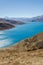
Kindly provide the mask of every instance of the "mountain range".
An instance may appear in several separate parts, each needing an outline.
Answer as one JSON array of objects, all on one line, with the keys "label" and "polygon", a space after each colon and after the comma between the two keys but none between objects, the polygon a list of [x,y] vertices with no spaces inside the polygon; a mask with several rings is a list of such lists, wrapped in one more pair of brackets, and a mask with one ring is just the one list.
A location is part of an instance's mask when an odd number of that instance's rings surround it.
[{"label": "mountain range", "polygon": [[0,30],[2,30],[9,29],[15,27],[15,25],[19,25],[24,24],[24,22],[13,20],[6,19],[4,18],[0,18]]},{"label": "mountain range", "polygon": [[31,22],[43,22],[43,15],[39,16],[38,16],[30,18],[10,18],[17,21],[22,21],[26,23]]},{"label": "mountain range", "polygon": [[20,25],[30,22],[43,22],[43,14],[42,16],[38,16],[30,18],[11,18],[7,17],[3,18],[0,18],[0,30],[7,29],[9,29],[15,27],[15,25]]}]

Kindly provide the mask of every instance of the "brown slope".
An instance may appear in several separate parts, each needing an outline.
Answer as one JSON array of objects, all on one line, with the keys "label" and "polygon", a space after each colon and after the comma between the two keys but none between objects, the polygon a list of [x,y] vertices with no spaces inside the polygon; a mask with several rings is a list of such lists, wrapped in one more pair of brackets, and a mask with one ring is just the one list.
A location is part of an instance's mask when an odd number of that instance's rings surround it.
[{"label": "brown slope", "polygon": [[[41,42],[43,42],[43,33],[41,33],[31,38],[31,39],[27,39],[19,43],[19,44],[17,44],[15,46],[11,46],[12,47],[4,48],[4,49],[0,49],[0,65],[43,65],[43,49],[37,49],[37,50],[33,50],[33,49],[31,49],[33,47],[34,47],[32,44],[33,44],[34,41],[34,44],[36,45],[35,43],[39,44],[40,43],[40,44],[43,44],[43,43],[41,43]],[[28,50],[33,50],[33,51],[28,51]],[[29,49],[29,45],[30,45],[30,49]],[[31,43],[31,45],[29,43]],[[40,42],[41,39],[41,42]],[[31,46],[32,45],[32,47]],[[38,43],[37,42],[38,42]],[[40,46],[40,45],[39,45]]]}]

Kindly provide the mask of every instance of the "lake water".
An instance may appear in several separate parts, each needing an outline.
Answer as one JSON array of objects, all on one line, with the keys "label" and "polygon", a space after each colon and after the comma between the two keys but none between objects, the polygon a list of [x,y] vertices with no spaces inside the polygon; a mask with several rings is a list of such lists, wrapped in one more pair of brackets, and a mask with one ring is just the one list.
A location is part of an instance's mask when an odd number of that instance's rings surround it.
[{"label": "lake water", "polygon": [[21,41],[22,40],[26,39],[27,38],[31,38],[33,36],[37,35],[39,33],[43,32],[43,22],[29,22],[29,23],[21,25],[19,25],[14,28],[8,30],[0,31],[0,48],[6,47],[17,43]]}]

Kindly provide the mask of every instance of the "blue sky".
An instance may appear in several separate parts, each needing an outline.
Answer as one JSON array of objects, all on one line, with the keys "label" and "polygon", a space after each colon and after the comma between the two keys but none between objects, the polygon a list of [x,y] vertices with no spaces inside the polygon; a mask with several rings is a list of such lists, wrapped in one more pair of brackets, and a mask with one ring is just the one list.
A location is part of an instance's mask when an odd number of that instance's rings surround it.
[{"label": "blue sky", "polygon": [[32,17],[36,16],[43,15],[43,0],[0,0],[0,17]]}]

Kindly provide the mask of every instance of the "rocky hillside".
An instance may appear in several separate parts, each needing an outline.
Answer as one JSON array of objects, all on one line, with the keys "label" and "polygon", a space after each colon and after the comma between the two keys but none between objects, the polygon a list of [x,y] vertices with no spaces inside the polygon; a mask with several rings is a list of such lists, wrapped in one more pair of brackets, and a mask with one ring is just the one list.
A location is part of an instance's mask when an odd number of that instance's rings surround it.
[{"label": "rocky hillside", "polygon": [[[14,45],[10,47],[1,49],[0,47],[0,65],[43,65],[43,33],[41,33],[29,39],[27,39],[23,41],[19,42],[19,44]],[[36,49],[37,49],[37,50],[36,51]],[[31,50],[31,51],[30,52],[30,50]]]}]

